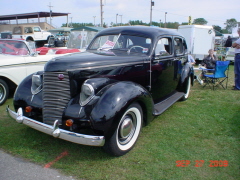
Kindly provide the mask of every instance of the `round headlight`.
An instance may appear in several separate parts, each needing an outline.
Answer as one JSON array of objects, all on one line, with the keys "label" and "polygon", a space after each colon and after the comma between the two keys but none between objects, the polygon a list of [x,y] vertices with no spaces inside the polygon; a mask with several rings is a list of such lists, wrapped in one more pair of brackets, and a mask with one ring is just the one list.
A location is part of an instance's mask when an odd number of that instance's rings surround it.
[{"label": "round headlight", "polygon": [[32,78],[32,82],[31,91],[33,95],[34,93],[34,95],[38,93],[42,90],[42,79],[41,75],[33,75]]},{"label": "round headlight", "polygon": [[94,88],[89,84],[83,84],[81,88],[80,99],[80,105],[83,106],[87,104],[92,98],[94,95]]}]

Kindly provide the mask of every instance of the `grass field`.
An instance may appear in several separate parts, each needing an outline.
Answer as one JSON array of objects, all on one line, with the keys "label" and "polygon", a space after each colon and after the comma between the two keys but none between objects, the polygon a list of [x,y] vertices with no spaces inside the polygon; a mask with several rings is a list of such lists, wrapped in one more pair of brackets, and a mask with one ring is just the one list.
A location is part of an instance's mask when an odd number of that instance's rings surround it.
[{"label": "grass field", "polygon": [[230,77],[227,90],[219,89],[213,91],[206,87],[204,88],[196,82],[191,90],[189,100],[182,102],[177,102],[161,115],[154,120],[149,126],[143,128],[139,139],[133,150],[124,156],[116,158],[112,157],[105,153],[98,147],[82,146],[51,137],[28,127],[17,123],[6,114],[5,109],[7,104],[12,105],[12,99],[8,100],[5,105],[0,107],[1,118],[0,121],[0,148],[5,151],[14,155],[22,157],[30,161],[44,166],[55,159],[63,152],[67,152],[67,155],[52,164],[51,168],[55,168],[63,173],[75,177],[75,179],[90,180],[185,180],[208,179],[215,180],[235,180],[239,178],[240,158],[240,91],[232,91],[233,81],[233,66],[231,65],[229,73]]}]

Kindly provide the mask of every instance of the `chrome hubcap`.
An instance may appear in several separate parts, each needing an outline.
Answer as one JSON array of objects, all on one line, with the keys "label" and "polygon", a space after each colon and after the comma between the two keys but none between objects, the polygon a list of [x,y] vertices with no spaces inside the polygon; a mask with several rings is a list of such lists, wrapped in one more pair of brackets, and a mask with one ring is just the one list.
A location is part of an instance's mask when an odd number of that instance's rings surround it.
[{"label": "chrome hubcap", "polygon": [[116,140],[117,145],[120,150],[125,151],[131,149],[137,140],[138,137],[141,129],[142,119],[142,117],[140,109],[142,108],[138,107],[140,106],[134,107],[135,106],[131,107],[126,111],[122,117],[117,129],[117,133]]},{"label": "chrome hubcap", "polygon": [[134,134],[136,127],[136,117],[133,112],[129,112],[122,121],[122,122],[119,127],[118,133],[119,143],[123,145],[124,145],[130,142]]},{"label": "chrome hubcap", "polygon": [[130,118],[126,118],[122,123],[120,129],[120,136],[123,138],[127,138],[129,135],[133,127],[133,124],[131,119]]}]

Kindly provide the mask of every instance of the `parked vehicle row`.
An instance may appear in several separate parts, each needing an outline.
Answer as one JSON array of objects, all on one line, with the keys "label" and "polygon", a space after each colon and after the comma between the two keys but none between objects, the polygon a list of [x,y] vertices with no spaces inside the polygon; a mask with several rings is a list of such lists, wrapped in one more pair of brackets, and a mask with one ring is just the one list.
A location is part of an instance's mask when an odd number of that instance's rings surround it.
[{"label": "parked vehicle row", "polygon": [[0,106],[8,99],[9,92],[13,92],[23,79],[27,76],[37,71],[43,70],[45,63],[49,60],[56,56],[59,56],[67,53],[78,52],[80,50],[60,50],[59,52],[56,50],[51,50],[51,52],[47,51],[44,56],[40,56],[36,50],[35,46],[35,42],[31,41],[20,40],[14,39],[0,39],[0,96]]}]

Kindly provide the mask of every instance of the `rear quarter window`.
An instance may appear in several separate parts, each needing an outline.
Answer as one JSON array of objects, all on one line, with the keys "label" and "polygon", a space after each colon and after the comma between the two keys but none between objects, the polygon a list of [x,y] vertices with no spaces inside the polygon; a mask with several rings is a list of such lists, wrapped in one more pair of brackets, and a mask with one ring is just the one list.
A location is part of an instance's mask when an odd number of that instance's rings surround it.
[{"label": "rear quarter window", "polygon": [[15,34],[22,34],[22,32],[21,27],[14,27],[13,32]]},{"label": "rear quarter window", "polygon": [[178,37],[174,38],[174,48],[176,55],[180,55],[184,53],[184,47],[182,38],[176,38]]},{"label": "rear quarter window", "polygon": [[158,56],[162,57],[171,55],[172,54],[171,43],[172,39],[168,37],[166,37],[159,39],[159,41],[157,43],[155,50],[155,55]]}]

